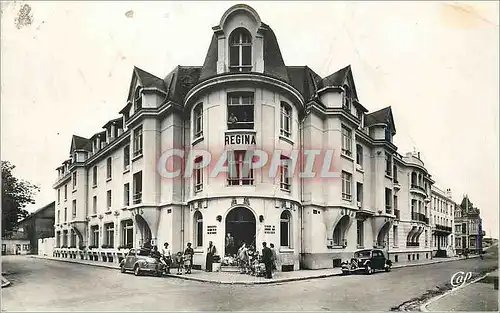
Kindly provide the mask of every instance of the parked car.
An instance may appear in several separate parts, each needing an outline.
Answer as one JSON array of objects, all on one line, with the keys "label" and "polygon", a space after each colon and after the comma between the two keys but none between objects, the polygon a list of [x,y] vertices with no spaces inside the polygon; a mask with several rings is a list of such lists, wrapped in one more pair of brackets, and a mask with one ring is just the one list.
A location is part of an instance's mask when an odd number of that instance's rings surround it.
[{"label": "parked car", "polygon": [[146,249],[130,249],[130,250],[126,257],[121,261],[120,265],[120,269],[123,274],[127,271],[133,271],[134,275],[139,276],[144,273],[154,274],[159,277],[161,277],[164,270],[164,265],[159,259],[151,257],[150,250]]},{"label": "parked car", "polygon": [[391,270],[392,265],[392,261],[388,257],[388,255],[386,251],[379,249],[365,249],[354,252],[353,257],[348,261],[342,262],[342,270],[343,274],[347,274],[355,272],[363,272],[367,274],[371,274],[378,270],[384,270],[388,272]]}]

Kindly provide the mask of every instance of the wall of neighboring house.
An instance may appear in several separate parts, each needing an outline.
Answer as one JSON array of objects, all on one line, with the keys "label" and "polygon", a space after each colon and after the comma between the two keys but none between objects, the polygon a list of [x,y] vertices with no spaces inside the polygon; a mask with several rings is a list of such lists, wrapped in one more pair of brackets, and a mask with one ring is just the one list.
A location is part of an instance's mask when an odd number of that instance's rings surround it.
[{"label": "wall of neighboring house", "polygon": [[30,244],[29,240],[6,239],[2,239],[2,255],[25,255],[29,253],[30,251]]},{"label": "wall of neighboring house", "polygon": [[43,256],[53,256],[53,252],[55,245],[55,237],[50,237],[52,238],[48,238],[38,239],[38,252],[37,250],[38,255]]}]

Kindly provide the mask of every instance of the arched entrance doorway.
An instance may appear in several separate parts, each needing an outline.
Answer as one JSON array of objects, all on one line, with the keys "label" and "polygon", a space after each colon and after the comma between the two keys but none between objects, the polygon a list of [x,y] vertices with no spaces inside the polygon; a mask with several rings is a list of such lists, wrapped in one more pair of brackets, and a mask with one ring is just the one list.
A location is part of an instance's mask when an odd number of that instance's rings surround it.
[{"label": "arched entrance doorway", "polygon": [[229,232],[234,239],[234,247],[227,249],[226,247],[225,255],[231,254],[235,254],[237,252],[235,250],[244,242],[248,245],[255,245],[256,227],[256,220],[253,212],[248,209],[244,207],[238,207],[231,210],[227,215],[225,220],[226,238]]},{"label": "arched entrance doorway", "polygon": [[139,229],[141,236],[141,238],[139,242],[139,246],[143,246],[149,244],[151,244],[151,241],[152,237],[150,228],[148,224],[145,219],[141,216],[139,215],[135,215],[135,220]]},{"label": "arched entrance doorway", "polygon": [[390,222],[386,222],[382,227],[379,232],[377,236],[377,247],[381,248],[385,248],[387,247],[389,242],[389,238]]}]

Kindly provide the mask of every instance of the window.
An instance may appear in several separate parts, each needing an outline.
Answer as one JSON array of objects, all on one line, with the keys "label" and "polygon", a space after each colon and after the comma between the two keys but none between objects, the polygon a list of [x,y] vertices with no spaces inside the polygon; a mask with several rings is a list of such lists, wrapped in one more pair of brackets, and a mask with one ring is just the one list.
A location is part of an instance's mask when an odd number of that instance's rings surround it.
[{"label": "window", "polygon": [[352,131],[348,128],[342,125],[341,129],[342,137],[342,147],[341,147],[343,155],[351,156],[352,154]]},{"label": "window", "polygon": [[71,247],[75,247],[76,249],[77,241],[77,236],[75,231],[73,230],[71,230],[70,237],[71,235],[70,240],[70,245]]},{"label": "window", "polygon": [[390,154],[389,153],[385,153],[386,167],[386,173],[388,176],[392,176],[392,158]]},{"label": "window", "polygon": [[60,223],[60,212],[58,209],[57,214],[57,218],[56,222],[59,223]]},{"label": "window", "polygon": [[94,187],[97,186],[97,166],[94,166],[93,169],[93,185]]},{"label": "window", "polygon": [[60,202],[60,193],[61,193],[59,188],[57,189],[57,193],[58,205]]},{"label": "window", "polygon": [[392,142],[392,131],[391,124],[387,124],[385,130],[385,140],[390,141],[388,142]]},{"label": "window", "polygon": [[142,125],[133,130],[133,156],[136,157],[142,155],[143,139],[143,130]]},{"label": "window", "polygon": [[253,174],[252,161],[253,155],[251,151],[238,151],[227,151],[228,159],[228,185],[232,186],[239,185],[253,185],[254,179]]},{"label": "window", "polygon": [[357,182],[356,185],[357,199],[356,197],[358,204],[357,202],[358,207],[362,208],[363,196],[363,184],[359,182]]},{"label": "window", "polygon": [[342,175],[341,173],[342,179],[342,199],[345,200],[351,201],[351,185],[352,175],[349,173],[342,171]]},{"label": "window", "polygon": [[64,230],[63,233],[62,241],[63,245],[63,247],[67,248],[68,246],[68,231],[66,230]]},{"label": "window", "polygon": [[250,33],[246,29],[242,28],[236,28],[231,34],[229,38],[229,67],[231,72],[250,72],[252,69],[252,39]]},{"label": "window", "polygon": [[139,86],[138,86],[135,91],[133,102],[134,102],[134,113],[141,109],[142,107],[142,88]]},{"label": "window", "polygon": [[358,247],[363,247],[364,245],[364,221],[360,220],[357,220],[357,243]]},{"label": "window", "polygon": [[398,246],[398,226],[393,226],[393,246],[396,247]]},{"label": "window", "polygon": [[291,118],[292,110],[290,106],[286,103],[285,102],[281,102],[280,127],[280,134],[281,136],[290,137],[291,135]]},{"label": "window", "polygon": [[130,159],[130,146],[128,145],[124,147],[124,162],[123,167],[124,165],[124,170],[128,170],[129,169]]},{"label": "window", "polygon": [[360,165],[361,169],[363,166],[363,149],[361,145],[360,144],[356,144],[356,164]]},{"label": "window", "polygon": [[397,184],[398,182],[397,168],[396,165],[393,165],[393,182]]},{"label": "window", "polygon": [[280,217],[280,246],[282,247],[286,247],[290,248],[292,247],[291,242],[291,215],[289,211],[283,211]]},{"label": "window", "polygon": [[107,206],[108,210],[110,210],[112,205],[112,195],[111,190],[108,190],[107,193]]},{"label": "window", "polygon": [[352,100],[352,95],[349,86],[345,85],[344,84],[343,89],[344,87],[343,108],[349,112],[350,112]]},{"label": "window", "polygon": [[124,184],[124,206],[129,206],[130,204],[130,187],[129,183],[125,183],[127,184]]},{"label": "window", "polygon": [[197,211],[194,214],[194,246],[197,247],[202,247],[203,245],[203,218],[201,212]]},{"label": "window", "polygon": [[227,117],[228,115],[227,125],[229,130],[236,129],[254,129],[254,97],[253,93],[249,92],[240,92],[236,93],[229,93],[227,97]]},{"label": "window", "polygon": [[392,190],[388,188],[385,188],[385,199],[386,213],[391,214],[392,214]]},{"label": "window", "polygon": [[64,185],[64,199],[66,202],[67,198],[67,185]]},{"label": "window", "polygon": [[97,196],[93,196],[93,214],[96,214],[97,212]]},{"label": "window", "polygon": [[77,173],[75,172],[73,172],[72,177],[72,184],[73,190],[76,189],[77,183]]},{"label": "window", "polygon": [[194,191],[197,192],[202,191],[203,187],[203,172],[202,163],[203,159],[200,155],[195,159],[194,164],[194,179]]},{"label": "window", "polygon": [[133,204],[138,204],[142,202],[142,172],[137,172],[139,173],[135,173],[133,177]]},{"label": "window", "polygon": [[99,226],[97,225],[91,227],[91,238],[92,246],[97,248],[99,245]]},{"label": "window", "polygon": [[72,216],[73,218],[76,217],[77,212],[76,201],[77,200],[73,200],[72,203]]},{"label": "window", "polygon": [[112,161],[111,157],[108,157],[106,161],[106,165],[107,171],[106,170],[107,175],[106,176],[109,181],[112,177]]},{"label": "window", "polygon": [[417,174],[414,172],[412,172],[411,179],[411,188],[415,188],[417,185]]},{"label": "window", "polygon": [[109,248],[113,248],[114,246],[114,223],[109,223],[104,225],[105,229],[105,246],[106,244]]},{"label": "window", "polygon": [[131,220],[127,220],[122,222],[122,244],[126,247],[132,247],[133,245],[133,236],[134,230],[133,221]]},{"label": "window", "polygon": [[64,208],[64,221],[67,222],[67,217],[68,219],[67,212],[67,208]]},{"label": "window", "polygon": [[195,107],[193,111],[193,124],[194,122],[193,129],[193,139],[195,139],[203,136],[203,103],[198,103]]},{"label": "window", "polygon": [[291,178],[290,163],[291,159],[287,157],[282,155],[281,158],[280,163],[281,161],[280,168],[280,188],[287,191],[290,191],[291,183]]},{"label": "window", "polygon": [[398,208],[398,197],[399,196],[395,195],[393,197],[393,202],[394,212],[395,210],[394,214],[395,214],[397,218],[399,218],[398,213],[399,215]]}]

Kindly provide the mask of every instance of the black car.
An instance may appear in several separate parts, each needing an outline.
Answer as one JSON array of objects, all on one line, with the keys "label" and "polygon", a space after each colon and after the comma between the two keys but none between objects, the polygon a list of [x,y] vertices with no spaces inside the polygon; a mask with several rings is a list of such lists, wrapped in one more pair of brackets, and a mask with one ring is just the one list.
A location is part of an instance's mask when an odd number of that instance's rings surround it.
[{"label": "black car", "polygon": [[342,270],[343,274],[348,274],[354,272],[363,272],[367,274],[371,274],[375,272],[375,270],[384,270],[388,272],[391,270],[392,265],[392,261],[389,259],[386,251],[379,249],[363,249],[355,252],[352,258],[348,261],[342,262]]}]

